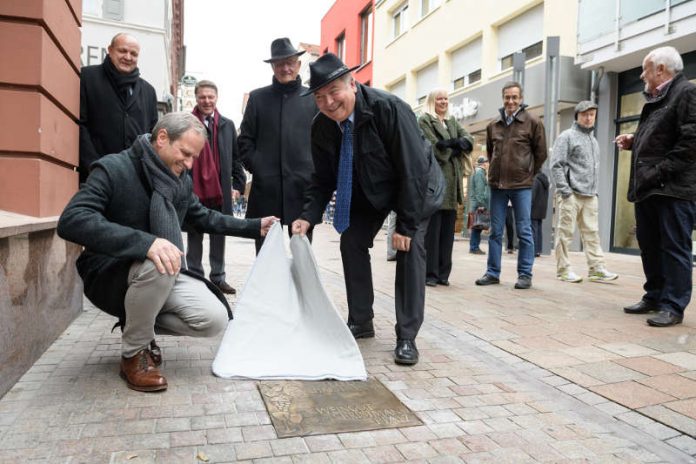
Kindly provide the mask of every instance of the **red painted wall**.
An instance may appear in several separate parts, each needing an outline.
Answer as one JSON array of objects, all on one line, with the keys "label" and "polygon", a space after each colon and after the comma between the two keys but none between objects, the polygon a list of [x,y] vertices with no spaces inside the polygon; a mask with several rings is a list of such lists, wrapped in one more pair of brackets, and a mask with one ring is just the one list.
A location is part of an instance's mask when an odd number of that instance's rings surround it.
[{"label": "red painted wall", "polygon": [[[337,53],[336,39],[345,32],[345,46],[346,50],[345,63],[349,68],[360,64],[360,44],[361,14],[368,6],[374,10],[374,0],[337,0],[323,18],[321,24],[321,40],[320,49],[322,54],[327,51],[333,53]],[[354,72],[355,79],[362,83],[372,83],[372,58]],[[371,32],[372,37],[371,46],[374,42],[374,11]]]}]

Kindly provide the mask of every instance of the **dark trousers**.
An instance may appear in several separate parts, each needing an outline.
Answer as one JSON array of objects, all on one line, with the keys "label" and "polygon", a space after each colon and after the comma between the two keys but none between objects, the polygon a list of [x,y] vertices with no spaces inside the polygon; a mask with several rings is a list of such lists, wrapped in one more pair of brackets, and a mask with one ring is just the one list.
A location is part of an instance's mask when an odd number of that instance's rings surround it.
[{"label": "dark trousers", "polygon": [[[365,199],[356,201],[356,194],[354,190],[350,216],[350,227],[341,234],[340,245],[349,312],[349,322],[362,324],[373,319],[374,294],[369,250],[388,213],[376,211]],[[425,253],[424,239],[428,223],[427,218],[419,226],[411,241],[409,252],[397,251],[395,286],[396,339],[415,339],[424,318],[426,251]]]},{"label": "dark trousers", "polygon": [[426,280],[443,281],[447,281],[450,275],[452,266],[452,255],[454,239],[454,234],[456,218],[456,210],[439,210],[431,216],[427,231],[425,238],[426,254]]},{"label": "dark trousers", "polygon": [[540,255],[542,250],[543,239],[542,232],[542,219],[532,219],[531,222],[534,245],[535,255]]},{"label": "dark trousers", "polygon": [[[210,273],[210,281],[217,283],[223,282],[226,278],[225,267],[225,235],[209,234],[209,258],[211,270]],[[196,231],[191,231],[187,233],[187,250],[186,259],[188,270],[205,278],[205,273],[202,265],[203,241],[203,234]],[[220,211],[220,208],[209,208]]]},{"label": "dark trousers", "polygon": [[692,243],[691,236],[694,225],[696,210],[696,202],[655,195],[635,204],[636,230],[646,282],[644,286],[645,294],[642,299],[658,303],[659,307],[681,315],[690,301],[692,289]]},{"label": "dark trousers", "polygon": [[[255,246],[256,254],[257,256],[259,252],[264,243],[265,237],[262,237],[255,239]],[[312,241],[313,231],[313,226],[307,231],[306,235],[311,244]],[[290,225],[286,225],[287,231],[290,238],[292,238],[292,230]]]},{"label": "dark trousers", "polygon": [[505,225],[506,244],[506,248],[508,251],[514,249],[514,238],[515,232],[514,227],[515,221],[514,214],[512,206],[508,205],[506,210]]}]

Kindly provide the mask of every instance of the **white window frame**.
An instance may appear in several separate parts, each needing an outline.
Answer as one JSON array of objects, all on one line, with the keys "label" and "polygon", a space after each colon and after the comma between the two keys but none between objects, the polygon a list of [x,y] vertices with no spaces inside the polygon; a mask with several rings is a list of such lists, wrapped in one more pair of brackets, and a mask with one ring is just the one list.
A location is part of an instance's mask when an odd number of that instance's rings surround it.
[{"label": "white window frame", "polygon": [[443,0],[420,0],[420,17],[424,17],[426,16],[440,6]]},{"label": "white window frame", "polygon": [[361,65],[367,63],[372,60],[372,33],[374,22],[374,10],[371,3],[367,8],[362,11],[360,15],[360,26],[361,30],[360,45],[360,55]]},{"label": "white window frame", "polygon": [[[393,11],[392,16],[392,37],[396,38],[400,36],[405,33],[408,28],[408,9],[409,5],[407,0],[405,2]],[[397,23],[399,27],[397,31]]]}]

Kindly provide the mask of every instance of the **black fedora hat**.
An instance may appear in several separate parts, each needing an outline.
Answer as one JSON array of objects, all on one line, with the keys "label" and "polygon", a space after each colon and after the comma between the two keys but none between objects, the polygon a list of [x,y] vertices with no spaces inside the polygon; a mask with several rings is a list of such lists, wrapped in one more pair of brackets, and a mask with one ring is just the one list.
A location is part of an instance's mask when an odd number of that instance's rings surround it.
[{"label": "black fedora hat", "polygon": [[349,68],[333,53],[326,53],[313,62],[309,64],[310,72],[310,88],[301,94],[303,96],[309,95],[324,86],[359,67],[359,65]]},{"label": "black fedora hat", "polygon": [[294,56],[299,56],[305,53],[305,51],[299,51],[294,48],[292,44],[288,38],[280,38],[274,40],[271,44],[271,58],[263,61],[270,63],[287,58]]}]

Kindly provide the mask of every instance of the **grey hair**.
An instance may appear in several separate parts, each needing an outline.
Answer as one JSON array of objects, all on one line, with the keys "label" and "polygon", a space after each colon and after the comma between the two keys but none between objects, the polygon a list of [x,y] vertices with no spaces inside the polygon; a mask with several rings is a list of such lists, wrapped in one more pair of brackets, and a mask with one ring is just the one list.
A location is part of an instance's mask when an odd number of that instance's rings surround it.
[{"label": "grey hair", "polygon": [[160,130],[164,129],[172,142],[177,140],[186,132],[191,129],[198,133],[201,137],[206,138],[207,134],[206,129],[199,119],[191,113],[187,112],[174,112],[163,115],[158,121],[152,131],[151,138],[151,142],[154,142]]},{"label": "grey hair", "polygon": [[663,65],[670,74],[674,75],[683,70],[683,61],[681,56],[675,48],[671,46],[666,46],[657,48],[649,52],[645,59],[653,62],[653,67],[657,67],[659,64]]},{"label": "grey hair", "polygon": [[[436,88],[429,93],[426,98],[425,105],[425,112],[435,117],[438,117],[435,106],[436,100],[438,96],[443,94],[449,98],[449,95],[447,90],[443,88]],[[449,106],[444,118],[449,118]]]}]

